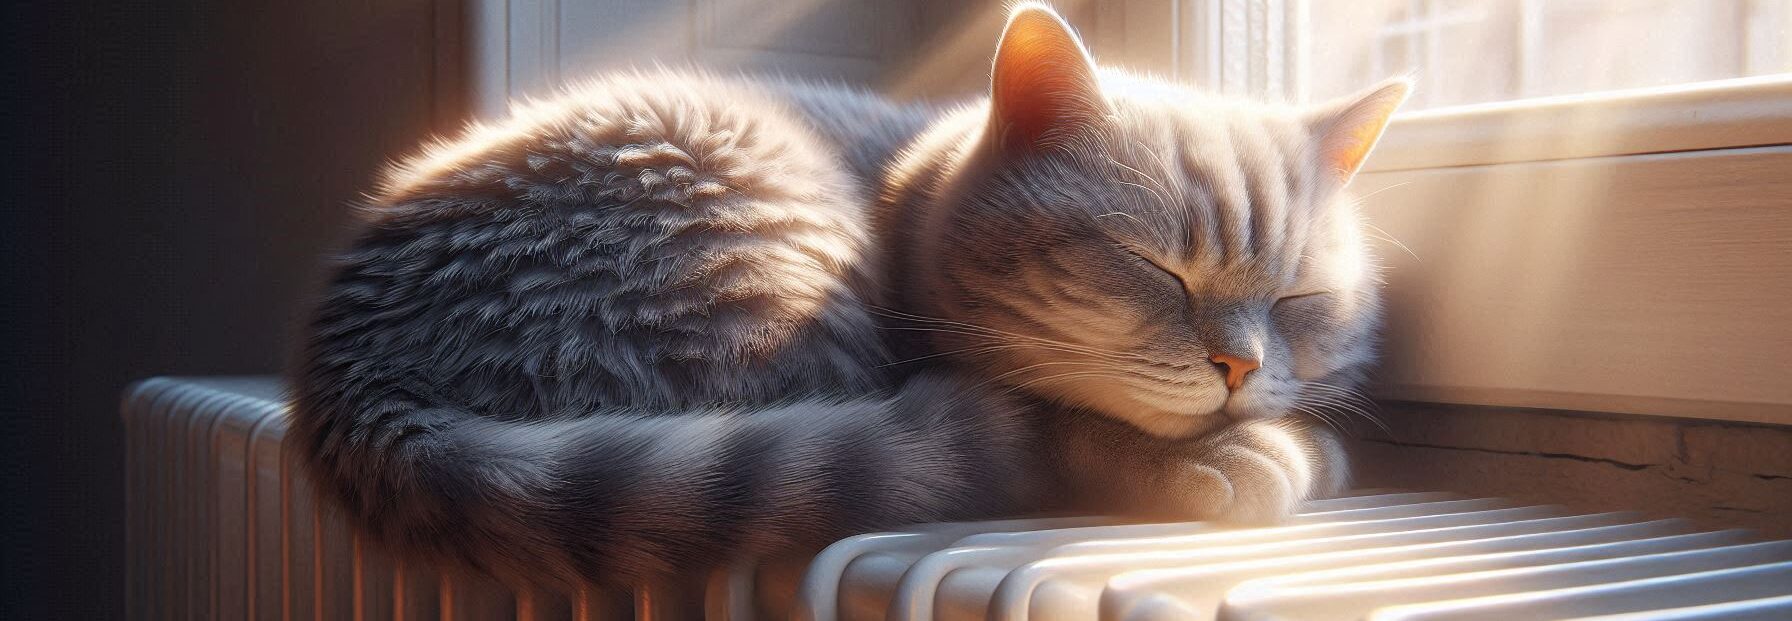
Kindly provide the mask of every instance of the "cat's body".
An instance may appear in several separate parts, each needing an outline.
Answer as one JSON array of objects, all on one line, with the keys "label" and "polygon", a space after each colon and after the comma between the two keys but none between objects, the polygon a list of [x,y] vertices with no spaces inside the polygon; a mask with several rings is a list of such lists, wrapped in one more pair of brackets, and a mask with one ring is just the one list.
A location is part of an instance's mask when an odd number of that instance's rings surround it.
[{"label": "cat's body", "polygon": [[[400,165],[368,210],[368,227],[337,263],[295,380],[295,424],[320,490],[375,539],[410,555],[451,560],[509,579],[566,583],[648,581],[739,557],[806,550],[845,535],[919,521],[965,519],[1059,507],[1196,517],[1271,519],[1342,483],[1336,449],[1309,428],[1280,420],[1307,387],[1359,377],[1374,309],[1373,288],[1305,267],[1334,253],[1360,259],[1353,212],[1335,210],[1338,185],[1298,141],[1292,112],[1237,113],[1232,151],[1195,153],[1179,165],[1208,176],[1193,182],[1168,165],[1149,175],[1135,140],[1170,144],[1205,131],[1151,110],[1153,95],[1099,96],[1093,78],[1065,65],[1083,52],[1050,12],[1023,6],[1005,34],[992,101],[949,112],[892,104],[850,89],[667,73],[609,77]],[[1307,302],[1289,316],[1277,290],[1334,286],[1356,314]],[[1178,295],[1139,253],[1165,263],[1187,259]],[[1275,171],[1225,165],[1228,152],[1241,162],[1276,153]],[[1070,79],[1034,83],[1038,62],[1068,69]],[[1197,265],[1221,275],[1196,290]],[[1059,49],[1022,46],[1040,36]]]},{"label": "cat's body", "polygon": [[912,382],[892,395],[894,369],[862,289],[872,282],[867,213],[870,191],[771,89],[695,74],[656,73],[608,78],[496,129],[473,152],[440,150],[396,171],[356,246],[338,260],[338,275],[319,311],[297,398],[299,428],[316,455],[314,475],[377,538],[408,552],[452,559],[506,577],[640,581],[733,554],[767,554],[816,546],[837,535],[898,523],[991,514],[1016,507],[1031,477],[1019,465],[1033,435],[1014,402],[938,379]]}]

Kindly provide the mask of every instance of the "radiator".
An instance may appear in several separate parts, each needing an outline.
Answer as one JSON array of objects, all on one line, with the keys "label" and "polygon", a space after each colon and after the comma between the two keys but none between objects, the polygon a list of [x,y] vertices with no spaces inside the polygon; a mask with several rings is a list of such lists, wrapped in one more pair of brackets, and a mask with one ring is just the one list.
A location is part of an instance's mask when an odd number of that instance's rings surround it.
[{"label": "radiator", "polygon": [[1573,618],[1626,619],[1792,619],[1792,541],[1763,541],[1745,531],[1700,529],[1685,521],[1625,513],[1577,513],[1563,508],[1433,493],[1370,491],[1310,503],[1286,525],[1239,529],[1203,523],[1128,524],[1097,517],[924,525],[843,539],[809,561],[791,597],[779,596],[784,571],[745,565],[692,581],[706,586],[678,591],[512,592],[476,578],[446,575],[383,557],[315,505],[284,441],[284,413],[275,381],[268,378],[157,379],[136,383],[121,405],[127,433],[127,604],[132,618],[149,619],[654,619],[705,616],[712,619],[1077,619],[1368,619],[1389,620]]}]

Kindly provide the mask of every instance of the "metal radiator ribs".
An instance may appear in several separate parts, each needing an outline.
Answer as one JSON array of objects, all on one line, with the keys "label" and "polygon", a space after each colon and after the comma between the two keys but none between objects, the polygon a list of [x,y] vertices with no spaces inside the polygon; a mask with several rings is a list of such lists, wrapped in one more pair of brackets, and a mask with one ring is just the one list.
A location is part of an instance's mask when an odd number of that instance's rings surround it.
[{"label": "metal radiator ribs", "polygon": [[1678,519],[1654,520],[1627,513],[1577,515],[1553,506],[1523,506],[1495,499],[1464,499],[1437,493],[1388,493],[1314,502],[1288,525],[1273,528],[1225,529],[1203,524],[1093,525],[1069,521],[955,525],[864,535],[841,541],[819,555],[810,566],[800,599],[817,612],[811,618],[994,619],[1526,619],[1648,613],[1650,618],[1676,618],[1668,611],[1686,609],[1682,618],[1792,618],[1792,541],[1756,542],[1744,531],[1701,531]]},{"label": "metal radiator ribs", "polygon": [[284,443],[285,421],[276,383],[270,378],[213,378],[189,380],[158,378],[136,384],[127,392],[122,407],[127,436],[127,610],[136,619],[556,619],[633,619],[633,594],[594,591],[566,596],[544,593],[512,593],[487,581],[443,576],[426,568],[402,565],[367,548],[338,521],[318,510]]},{"label": "metal radiator ribs", "polygon": [[810,561],[792,604],[765,576],[790,572],[744,566],[696,582],[707,587],[685,591],[513,593],[488,582],[440,574],[379,556],[315,505],[283,442],[285,427],[277,385],[269,378],[152,379],[131,387],[122,403],[127,432],[128,608],[134,618],[383,619],[619,619],[784,617],[821,620],[900,619],[1510,619],[1543,618],[1668,619],[1792,619],[1792,541],[1762,542],[1743,531],[1698,529],[1686,522],[1625,513],[1579,514],[1560,508],[1431,493],[1371,493],[1311,503],[1290,523],[1273,528],[1229,529],[1210,524],[1122,524],[1096,517],[932,525],[843,539]]}]

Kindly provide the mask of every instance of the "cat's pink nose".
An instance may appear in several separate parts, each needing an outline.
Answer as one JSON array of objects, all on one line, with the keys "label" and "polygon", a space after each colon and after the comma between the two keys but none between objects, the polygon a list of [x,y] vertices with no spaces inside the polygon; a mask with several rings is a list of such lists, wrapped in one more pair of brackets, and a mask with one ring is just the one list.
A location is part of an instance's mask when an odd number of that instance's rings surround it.
[{"label": "cat's pink nose", "polygon": [[1226,384],[1229,390],[1236,390],[1241,386],[1249,373],[1261,367],[1261,361],[1256,359],[1249,359],[1223,353],[1212,355],[1210,360],[1216,364],[1223,366],[1227,372]]}]

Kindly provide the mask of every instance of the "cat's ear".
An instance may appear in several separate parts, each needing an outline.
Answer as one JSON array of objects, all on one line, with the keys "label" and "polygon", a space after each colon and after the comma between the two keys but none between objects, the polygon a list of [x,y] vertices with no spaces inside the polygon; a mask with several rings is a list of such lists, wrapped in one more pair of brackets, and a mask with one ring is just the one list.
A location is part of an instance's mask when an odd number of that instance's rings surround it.
[{"label": "cat's ear", "polygon": [[1308,122],[1317,144],[1320,165],[1340,184],[1347,183],[1356,173],[1382,134],[1394,112],[1407,97],[1411,88],[1411,79],[1397,76],[1359,93],[1321,106],[1310,115]]},{"label": "cat's ear", "polygon": [[1106,104],[1099,90],[1094,68],[1078,37],[1056,12],[1040,4],[1023,3],[1012,11],[995,55],[991,84],[991,130],[1004,148],[1030,149],[1052,144],[1055,140],[1074,133],[1105,114]]}]

